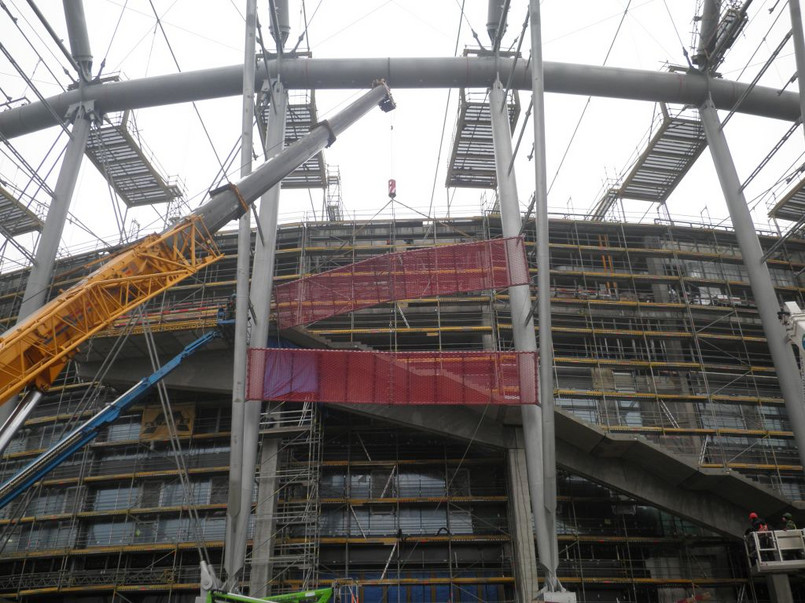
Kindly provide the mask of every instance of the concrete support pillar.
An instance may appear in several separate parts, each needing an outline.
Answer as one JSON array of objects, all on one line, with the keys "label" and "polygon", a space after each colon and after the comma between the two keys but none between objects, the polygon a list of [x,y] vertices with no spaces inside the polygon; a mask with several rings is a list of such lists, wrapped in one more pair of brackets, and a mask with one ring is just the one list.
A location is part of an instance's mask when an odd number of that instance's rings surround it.
[{"label": "concrete support pillar", "polygon": [[771,574],[767,576],[767,584],[769,591],[770,599],[776,603],[794,603],[794,600],[791,589],[788,574]]},{"label": "concrete support pillar", "polygon": [[271,561],[273,546],[277,500],[277,478],[278,458],[280,438],[272,436],[262,437],[260,470],[258,476],[258,494],[255,518],[249,587],[249,597],[265,597],[270,595],[268,585],[272,575],[272,568]]},{"label": "concrete support pillar", "polygon": [[778,315],[781,309],[770,275],[768,267],[763,260],[763,253],[719,119],[712,101],[708,99],[699,109],[707,140],[733,225],[734,230],[749,277],[750,284],[766,338],[797,446],[801,463],[805,466],[805,411],[800,373],[796,363],[793,351]]},{"label": "concrete support pillar", "polygon": [[528,486],[528,478],[522,430],[517,429],[517,446],[507,450],[509,518],[512,537],[513,561],[515,576],[516,602],[521,603],[531,603],[535,598],[537,591],[536,585],[538,580],[534,541],[533,517],[530,506],[531,502]]}]

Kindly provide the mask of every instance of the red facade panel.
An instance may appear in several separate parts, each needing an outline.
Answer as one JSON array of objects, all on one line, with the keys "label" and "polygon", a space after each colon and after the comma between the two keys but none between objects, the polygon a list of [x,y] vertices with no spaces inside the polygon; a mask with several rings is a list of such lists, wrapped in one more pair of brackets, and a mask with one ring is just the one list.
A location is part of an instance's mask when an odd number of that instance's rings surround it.
[{"label": "red facade panel", "polygon": [[387,254],[276,286],[274,292],[279,327],[283,329],[396,300],[406,300],[464,292],[503,288],[530,283],[523,241],[521,236]]},{"label": "red facade panel", "polygon": [[505,405],[537,403],[537,358],[534,352],[382,352],[306,349],[250,349],[247,394],[248,399],[305,402],[325,402],[355,404],[409,405],[435,404],[440,405]]}]

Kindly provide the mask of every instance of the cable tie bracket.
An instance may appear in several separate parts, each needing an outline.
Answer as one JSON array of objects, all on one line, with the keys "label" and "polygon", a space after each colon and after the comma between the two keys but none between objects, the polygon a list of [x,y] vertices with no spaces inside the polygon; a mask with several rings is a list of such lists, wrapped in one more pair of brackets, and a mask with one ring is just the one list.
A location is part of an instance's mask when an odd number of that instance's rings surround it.
[{"label": "cable tie bracket", "polygon": [[328,135],[328,140],[327,144],[325,148],[329,148],[336,140],[337,137],[328,120],[325,119],[317,123],[316,126],[321,126],[327,129]]}]

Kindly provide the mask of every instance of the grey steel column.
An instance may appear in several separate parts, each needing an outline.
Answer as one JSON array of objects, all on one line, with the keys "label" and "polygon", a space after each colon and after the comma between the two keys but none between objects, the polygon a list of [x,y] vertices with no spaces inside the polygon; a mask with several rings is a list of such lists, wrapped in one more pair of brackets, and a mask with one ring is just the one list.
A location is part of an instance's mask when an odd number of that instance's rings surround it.
[{"label": "grey steel column", "polygon": [[698,65],[700,69],[706,70],[708,66],[709,58],[715,46],[716,36],[721,4],[721,0],[705,0],[701,16],[699,42],[696,54],[693,59],[693,62]]},{"label": "grey steel column", "polygon": [[[250,212],[246,211],[239,220],[236,278],[236,295],[233,372],[232,415],[230,465],[224,564],[228,588],[235,590],[245,563],[247,532],[251,505],[253,480],[244,481],[242,475],[244,465],[245,392],[246,383],[249,305],[249,275],[251,244]],[[241,157],[241,178],[251,173],[252,136],[254,113],[254,88],[256,64],[255,54],[256,42],[256,0],[247,0],[244,52]]]},{"label": "grey steel column", "polygon": [[[543,412],[540,406],[524,404],[521,408],[528,479],[532,510],[536,527],[539,562],[545,569],[549,584],[553,581],[555,570],[551,555],[551,539],[556,537],[549,532],[544,501],[544,475],[542,442],[543,434]],[[490,108],[502,229],[504,237],[518,236],[521,229],[521,219],[514,171],[508,169],[512,157],[511,136],[504,92],[500,82],[496,81],[493,85],[490,94]],[[529,284],[509,287],[509,294],[514,348],[518,351],[536,352],[537,348],[533,318],[529,318],[531,304]]]},{"label": "grey steel column", "polygon": [[[800,114],[801,112],[800,120],[805,124],[805,36],[803,33],[803,28],[801,8],[799,0],[788,0],[789,7],[796,62],[799,93]],[[805,126],[802,131],[805,132]]]},{"label": "grey steel column", "polygon": [[699,109],[708,144],[728,208],[745,266],[749,276],[750,284],[774,365],[778,382],[781,390],[798,449],[801,463],[805,466],[805,411],[800,374],[784,328],[777,314],[781,308],[773,286],[768,268],[763,259],[763,252],[741,186],[717,113],[712,101],[708,99]]},{"label": "grey steel column", "polygon": [[63,4],[67,29],[71,50],[71,54],[83,71],[79,75],[83,81],[88,81],[91,77],[92,57],[86,25],[86,21],[83,4],[83,0],[63,0]]},{"label": "grey steel column", "polygon": [[27,317],[30,313],[44,305],[46,301],[58,248],[83,157],[90,129],[90,118],[83,106],[77,108],[76,116],[54,191],[36,251],[34,264],[29,275],[18,316],[18,320]]},{"label": "grey steel column", "polygon": [[[260,226],[256,244],[254,265],[252,271],[252,297],[255,315],[251,338],[251,347],[266,347],[269,331],[270,301],[272,292],[279,204],[281,185],[277,184],[262,196],[259,217]],[[270,567],[269,561],[273,550],[273,511],[276,505],[275,478],[277,471],[277,439],[269,437],[264,440],[263,446],[274,451],[270,454],[264,450],[261,462],[261,490],[256,513],[256,523],[265,524],[260,526],[261,539],[255,538],[252,550],[252,570],[259,560],[262,572],[252,574],[256,578],[250,585],[250,596],[265,596]],[[265,153],[267,158],[280,152],[284,146],[288,95],[280,82],[273,82],[272,87],[271,103],[265,142]],[[247,401],[244,431],[243,483],[255,474],[261,409],[262,403],[258,400]],[[248,509],[242,500],[241,512]]]},{"label": "grey steel column", "polygon": [[541,39],[541,21],[539,0],[530,0],[531,63],[534,137],[535,198],[538,309],[537,320],[539,327],[539,382],[540,400],[543,416],[542,435],[544,474],[544,501],[548,532],[551,542],[551,561],[554,574],[558,563],[558,543],[556,537],[556,482],[553,357],[551,318],[549,233],[547,199],[544,81]]}]

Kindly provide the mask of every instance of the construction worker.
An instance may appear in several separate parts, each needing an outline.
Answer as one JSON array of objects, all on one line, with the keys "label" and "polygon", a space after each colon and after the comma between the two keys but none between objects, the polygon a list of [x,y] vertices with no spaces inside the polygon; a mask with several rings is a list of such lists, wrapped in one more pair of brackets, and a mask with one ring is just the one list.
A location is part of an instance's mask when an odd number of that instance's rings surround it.
[{"label": "construction worker", "polygon": [[751,512],[749,515],[749,519],[751,524],[751,528],[747,530],[747,533],[752,532],[761,532],[768,531],[768,525],[765,520],[759,517],[757,513]]},{"label": "construction worker", "polygon": [[782,516],[782,525],[783,523],[782,530],[796,530],[797,528],[796,523],[793,521],[791,513],[786,512]]}]

